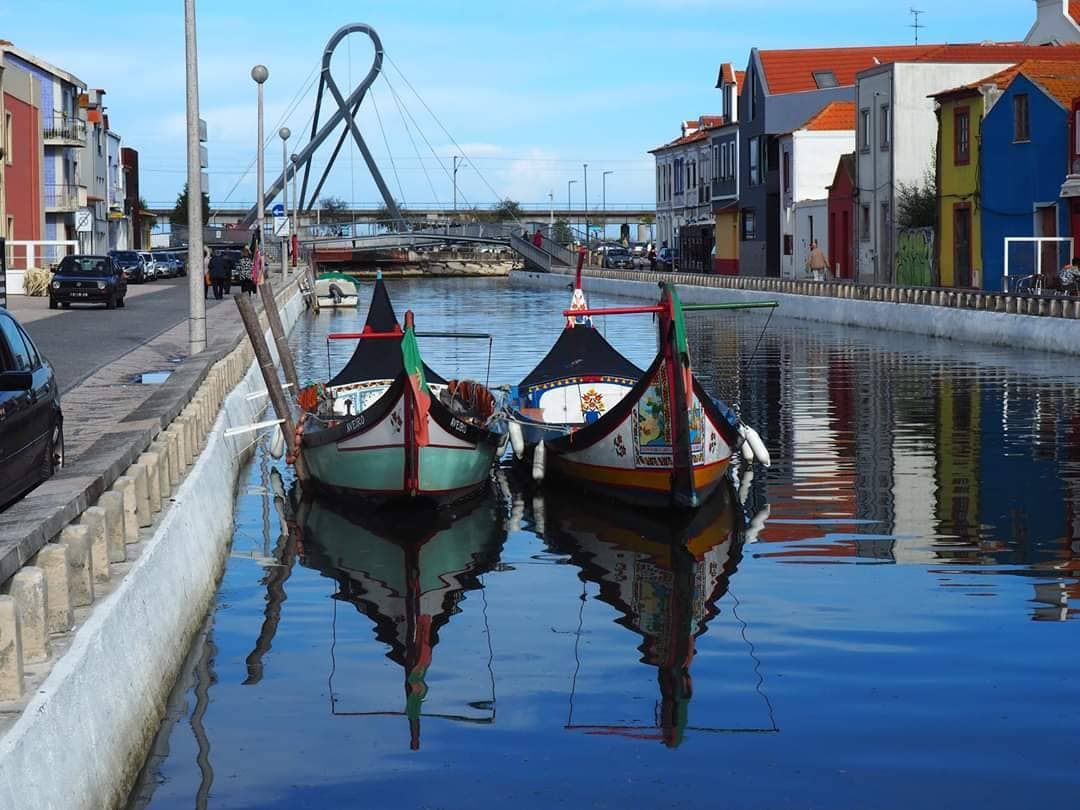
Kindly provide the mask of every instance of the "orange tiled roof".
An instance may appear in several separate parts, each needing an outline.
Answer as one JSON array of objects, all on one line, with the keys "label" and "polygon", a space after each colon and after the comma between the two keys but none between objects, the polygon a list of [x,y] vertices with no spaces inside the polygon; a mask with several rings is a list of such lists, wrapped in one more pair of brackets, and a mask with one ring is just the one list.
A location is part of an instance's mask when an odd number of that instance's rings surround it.
[{"label": "orange tiled roof", "polygon": [[1080,3],[1075,0],[1070,0],[1068,7],[1069,16],[1078,23],[1080,23]]},{"label": "orange tiled roof", "polygon": [[1020,73],[1037,84],[1066,107],[1071,109],[1073,101],[1080,96],[1080,56],[1075,61],[1063,62],[1052,60],[1030,60],[1017,64],[976,82],[934,95],[938,99],[950,96],[973,92],[985,85],[992,84],[1004,91]]},{"label": "orange tiled roof", "polygon": [[706,115],[700,117],[699,122],[701,128],[715,128],[723,126],[725,123],[725,118],[721,115]]},{"label": "orange tiled roof", "polygon": [[759,52],[769,92],[773,94],[811,91],[818,88],[812,74],[822,71],[833,71],[840,86],[854,85],[858,73],[881,64],[897,62],[943,62],[966,63],[989,62],[1018,62],[1026,60],[1080,61],[1080,45],[1044,46],[1029,46],[1012,42],[979,44],[940,44],[921,46],[896,46],[768,51]]},{"label": "orange tiled roof", "polygon": [[839,131],[854,130],[856,121],[856,106],[854,101],[835,101],[827,104],[798,129],[814,131]]},{"label": "orange tiled roof", "polygon": [[[705,119],[717,119],[720,123],[714,126],[706,126],[696,129],[688,134],[649,151],[650,155],[663,151],[676,147],[685,145],[707,139],[711,135],[712,131],[724,125],[725,119],[721,116],[701,116]],[[696,125],[697,122],[692,122]]]},{"label": "orange tiled roof", "polygon": [[732,63],[722,63],[718,84],[718,86],[725,84],[731,84],[735,83],[735,72]]},{"label": "orange tiled roof", "polygon": [[963,85],[933,94],[930,98],[944,99],[953,95],[963,96],[978,92],[984,85],[992,84],[1001,89],[1007,88],[1020,70],[1021,64],[1015,64],[996,73],[968,84]]},{"label": "orange tiled roof", "polygon": [[735,74],[736,85],[737,91],[737,95],[741,97],[741,96],[745,81],[746,71],[736,71]]}]

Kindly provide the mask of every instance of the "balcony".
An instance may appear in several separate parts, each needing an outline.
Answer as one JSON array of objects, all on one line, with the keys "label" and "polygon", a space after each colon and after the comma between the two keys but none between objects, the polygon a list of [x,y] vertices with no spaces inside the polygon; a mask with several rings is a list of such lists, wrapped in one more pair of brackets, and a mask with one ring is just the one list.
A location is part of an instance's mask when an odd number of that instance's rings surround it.
[{"label": "balcony", "polygon": [[80,208],[85,207],[87,203],[87,193],[85,187],[68,184],[51,185],[47,184],[44,187],[44,208],[47,213],[68,212],[74,212]]},{"label": "balcony", "polygon": [[77,118],[54,112],[51,116],[44,116],[43,129],[43,138],[45,146],[70,146],[74,147],[85,146],[87,139],[86,122]]}]

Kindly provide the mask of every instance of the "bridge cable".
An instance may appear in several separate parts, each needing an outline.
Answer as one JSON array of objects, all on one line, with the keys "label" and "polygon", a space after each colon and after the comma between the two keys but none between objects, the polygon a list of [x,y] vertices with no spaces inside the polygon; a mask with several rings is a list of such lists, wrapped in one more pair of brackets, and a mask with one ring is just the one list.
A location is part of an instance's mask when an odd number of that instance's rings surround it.
[{"label": "bridge cable", "polygon": [[396,164],[393,157],[374,93],[374,86],[369,90],[370,94],[382,137],[384,142],[401,198],[401,205],[398,207],[405,207],[407,203]]},{"label": "bridge cable", "polygon": [[[423,129],[416,120],[409,108],[402,98],[400,100],[401,105],[410,119],[444,174],[449,180],[453,180],[452,173],[427,137]],[[382,76],[393,94],[397,100],[400,97],[387,76],[384,72]],[[467,206],[474,207],[474,205],[459,187],[458,194]]]},{"label": "bridge cable", "polygon": [[[396,92],[390,87],[391,94],[398,112],[415,154],[417,160],[424,174],[434,199],[437,204],[441,206],[441,202],[426,166],[420,153],[408,122],[403,111],[401,102]],[[380,74],[384,79],[386,75]],[[387,84],[389,88],[389,82]]]},{"label": "bridge cable", "polygon": [[[458,142],[453,137],[442,122],[418,92],[389,54],[385,53],[384,55],[425,109],[434,120],[441,130],[464,158],[469,165],[477,174],[486,187],[491,191],[497,201],[503,199],[478,168],[471,158],[467,155]],[[510,214],[514,220],[520,223],[521,219],[514,214]]]}]

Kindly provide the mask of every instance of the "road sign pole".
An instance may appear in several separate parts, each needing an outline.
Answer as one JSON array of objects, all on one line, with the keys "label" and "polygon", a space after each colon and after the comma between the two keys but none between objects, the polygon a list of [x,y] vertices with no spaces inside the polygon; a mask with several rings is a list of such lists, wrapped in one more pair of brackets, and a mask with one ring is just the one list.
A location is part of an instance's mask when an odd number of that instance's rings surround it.
[{"label": "road sign pole", "polygon": [[189,315],[188,320],[189,342],[189,355],[196,355],[206,348],[205,295],[203,265],[203,227],[201,158],[195,0],[185,0],[186,87],[187,170],[188,206],[188,279]]}]

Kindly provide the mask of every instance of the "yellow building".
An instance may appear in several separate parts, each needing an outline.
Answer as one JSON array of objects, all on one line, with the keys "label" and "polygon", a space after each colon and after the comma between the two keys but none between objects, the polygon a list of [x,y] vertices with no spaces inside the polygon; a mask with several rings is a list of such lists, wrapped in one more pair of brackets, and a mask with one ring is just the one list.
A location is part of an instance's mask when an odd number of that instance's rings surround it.
[{"label": "yellow building", "polygon": [[713,273],[732,275],[738,275],[740,242],[739,237],[739,214],[737,204],[733,203],[727,207],[715,212],[715,251]]},{"label": "yellow building", "polygon": [[1016,66],[974,83],[938,94],[934,97],[938,103],[937,185],[938,201],[938,223],[936,251],[940,286],[982,289],[982,254],[979,173],[981,124],[984,116],[1002,90],[1007,87],[1017,70]]}]

